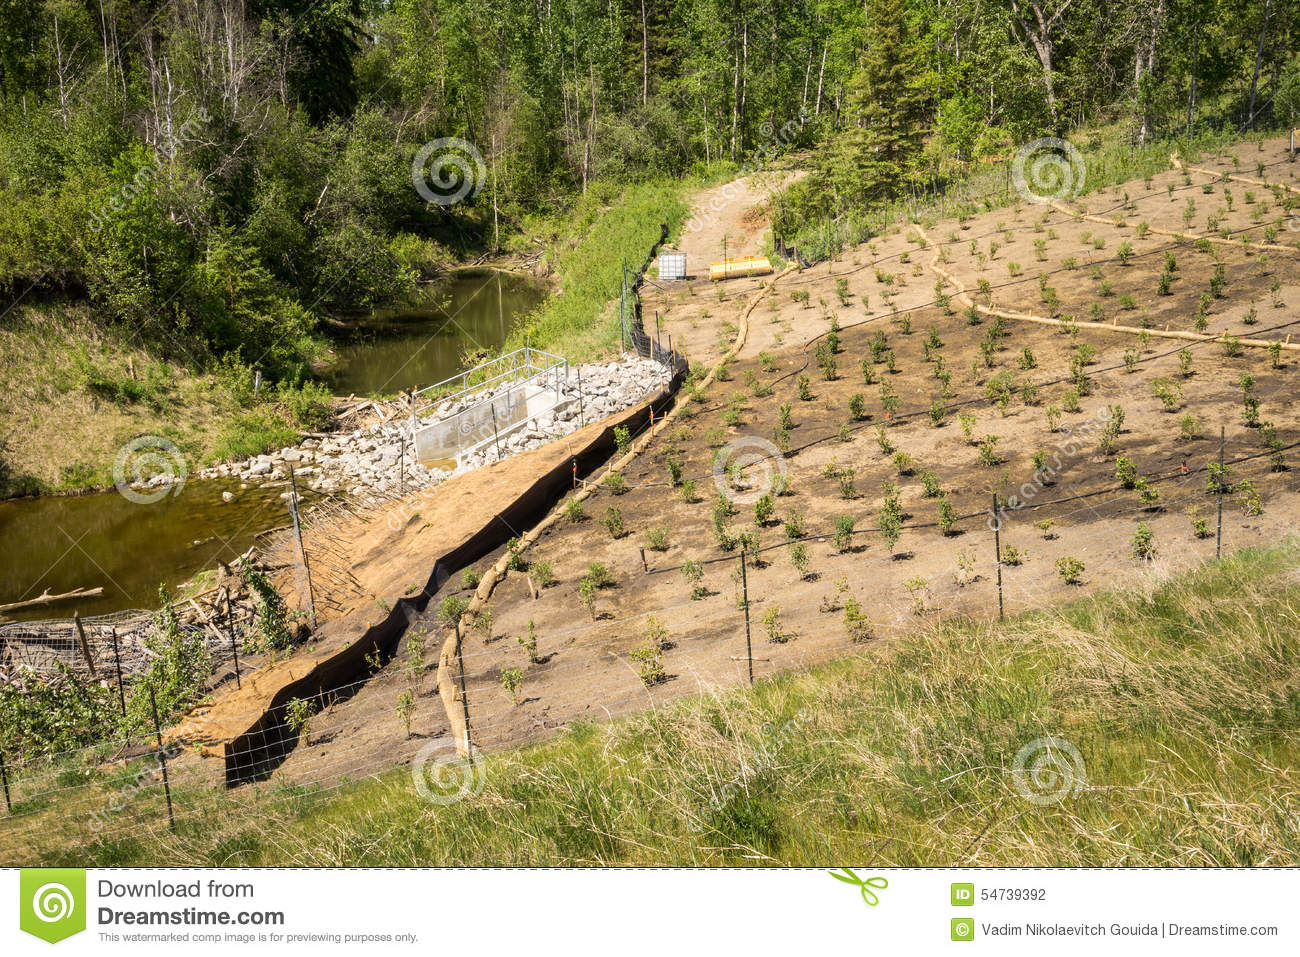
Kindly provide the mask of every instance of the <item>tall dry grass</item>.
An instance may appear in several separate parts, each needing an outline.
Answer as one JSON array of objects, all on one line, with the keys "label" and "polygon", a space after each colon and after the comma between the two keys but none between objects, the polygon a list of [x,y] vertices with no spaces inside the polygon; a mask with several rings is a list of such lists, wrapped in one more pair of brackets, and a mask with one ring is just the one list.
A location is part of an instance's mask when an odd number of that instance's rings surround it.
[{"label": "tall dry grass", "polygon": [[[881,642],[851,659],[758,683],[758,687],[703,696],[605,726],[582,725],[543,745],[488,756],[482,793],[449,807],[421,802],[405,769],[323,793],[284,789],[210,799],[207,811],[182,821],[177,834],[36,854],[41,860],[110,863],[365,865],[468,864],[689,865],[874,863],[880,865],[1295,865],[1300,859],[1300,596],[1300,545],[1292,540],[1269,550],[1241,552],[1197,571],[996,624],[952,622],[916,635]],[[1021,747],[1048,735],[1077,747],[1084,771],[1064,800],[1040,805],[1024,798],[1012,771]]]}]

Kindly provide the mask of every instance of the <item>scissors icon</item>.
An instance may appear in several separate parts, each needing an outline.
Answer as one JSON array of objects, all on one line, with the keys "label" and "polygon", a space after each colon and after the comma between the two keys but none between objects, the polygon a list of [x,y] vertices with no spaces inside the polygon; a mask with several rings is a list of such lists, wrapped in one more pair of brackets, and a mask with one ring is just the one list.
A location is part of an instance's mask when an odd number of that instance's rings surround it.
[{"label": "scissors icon", "polygon": [[860,888],[861,895],[865,903],[870,906],[876,906],[879,902],[879,897],[871,888],[883,890],[889,886],[886,878],[878,876],[862,879],[849,868],[844,867],[841,874],[834,871],[829,872],[832,877],[843,882],[851,884]]}]

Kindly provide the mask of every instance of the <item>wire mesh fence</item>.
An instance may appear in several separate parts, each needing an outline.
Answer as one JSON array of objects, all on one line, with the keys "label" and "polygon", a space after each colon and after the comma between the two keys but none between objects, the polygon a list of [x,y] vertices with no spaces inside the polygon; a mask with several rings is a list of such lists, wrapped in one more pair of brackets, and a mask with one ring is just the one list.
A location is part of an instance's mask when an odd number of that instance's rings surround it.
[{"label": "wire mesh fence", "polygon": [[[289,798],[303,787],[325,791],[412,763],[411,797],[427,796],[429,772],[450,778],[452,798],[482,778],[482,762],[498,749],[541,739],[596,711],[603,718],[617,717],[703,691],[742,687],[777,673],[844,656],[906,630],[956,616],[988,617],[1003,604],[1007,614],[1044,605],[1046,590],[1089,581],[1092,571],[1055,563],[1050,572],[1007,554],[1007,544],[1052,537],[1054,552],[1072,553],[1072,536],[1084,534],[1103,503],[1106,517],[1151,520],[1201,506],[1208,518],[1169,556],[1185,567],[1242,543],[1233,531],[1264,502],[1281,502],[1297,491],[1295,472],[1274,470],[1272,461],[1252,455],[1225,458],[1232,480],[1223,482],[1206,467],[1158,479],[1159,505],[1141,504],[1124,484],[964,513],[946,533],[933,522],[905,522],[901,540],[915,558],[953,552],[954,532],[975,560],[947,581],[933,580],[917,591],[905,588],[907,562],[893,561],[893,546],[858,552],[856,546],[883,541],[880,524],[864,522],[833,547],[848,586],[814,585],[797,569],[773,578],[799,544],[827,543],[834,533],[815,532],[749,551],[708,557],[699,593],[681,579],[682,564],[648,566],[642,576],[665,581],[648,592],[656,600],[532,636],[486,633],[451,661],[459,690],[455,704],[469,716],[470,760],[461,758],[436,687],[437,662],[410,654],[305,702],[278,706],[252,754],[262,771],[236,790],[237,800],[224,799],[227,740],[189,741],[167,735],[156,725],[127,738],[39,758],[4,760],[5,817],[0,822],[4,858],[19,862],[54,846],[120,840],[188,826],[210,827],[227,815],[236,826],[241,806]],[[690,627],[670,635],[659,622],[685,616]],[[1133,547],[1124,541],[1104,560],[1111,564]],[[1127,554],[1135,576],[1148,566],[1138,554]],[[1034,531],[1035,522],[1049,525],[1051,533]],[[249,709],[250,725],[263,714]]]}]

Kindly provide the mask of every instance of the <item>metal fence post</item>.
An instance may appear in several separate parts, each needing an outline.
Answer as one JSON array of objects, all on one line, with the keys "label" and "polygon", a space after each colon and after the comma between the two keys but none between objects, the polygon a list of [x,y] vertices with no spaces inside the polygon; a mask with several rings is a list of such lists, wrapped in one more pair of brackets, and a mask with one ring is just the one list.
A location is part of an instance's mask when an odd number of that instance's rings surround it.
[{"label": "metal fence post", "polygon": [[120,657],[118,638],[116,628],[111,628],[110,631],[115,664],[117,687],[118,685],[120,703],[122,715],[125,717],[127,711],[125,702],[123,680]]},{"label": "metal fence post", "polygon": [[498,431],[497,419],[494,405],[490,405],[490,410],[492,417],[494,436],[494,442],[498,461],[502,459]]},{"label": "metal fence post", "polygon": [[227,626],[231,643],[237,688],[242,688],[238,655],[238,646],[231,607],[229,587],[227,586],[225,590],[224,598]]},{"label": "metal fence post", "polygon": [[316,630],[318,625],[314,601],[314,594],[309,563],[302,536],[298,505],[298,494],[295,473],[293,467],[289,465],[289,475],[291,486],[289,504],[294,532],[305,578],[306,595],[313,634]]},{"label": "metal fence post", "polygon": [[743,549],[740,555],[740,561],[742,576],[742,602],[744,606],[745,626],[749,682],[752,686],[754,682],[750,612],[747,587],[747,574],[745,556]]},{"label": "metal fence post", "polygon": [[12,814],[12,809],[6,763],[3,750],[0,750],[0,778],[3,782],[3,788],[7,814],[8,813]]},{"label": "metal fence post", "polygon": [[457,653],[463,715],[465,727],[466,756],[472,765],[473,762],[472,741],[471,734],[467,692],[463,659],[463,640],[461,623],[457,622],[456,628],[457,636]]},{"label": "metal fence post", "polygon": [[584,394],[582,388],[581,371],[581,367],[579,366],[576,373],[577,379],[577,387],[579,406],[579,411],[580,427],[585,425],[585,418],[584,414],[585,408]]},{"label": "metal fence post", "polygon": [[999,617],[1001,621],[1004,617],[1004,612],[1002,578],[1002,567],[1000,545],[1000,518],[998,510],[997,493],[992,494],[992,507],[993,527],[995,539],[995,560],[998,595]]},{"label": "metal fence post", "polygon": [[1223,471],[1224,465],[1225,435],[1227,430],[1221,425],[1221,440],[1219,454],[1219,472],[1216,478],[1217,498],[1216,556],[1218,560],[1221,556],[1222,521],[1223,507],[1223,493],[1225,478]]},{"label": "metal fence post", "polygon": [[155,725],[156,739],[163,780],[165,794],[168,811],[170,829],[175,832],[175,824],[165,751],[162,741],[160,724],[156,704],[156,700],[152,684],[148,685],[152,717]]},{"label": "metal fence post", "polygon": [[620,298],[620,334],[621,352],[626,353],[626,317],[627,295],[627,268],[624,264],[623,271],[623,277]]}]

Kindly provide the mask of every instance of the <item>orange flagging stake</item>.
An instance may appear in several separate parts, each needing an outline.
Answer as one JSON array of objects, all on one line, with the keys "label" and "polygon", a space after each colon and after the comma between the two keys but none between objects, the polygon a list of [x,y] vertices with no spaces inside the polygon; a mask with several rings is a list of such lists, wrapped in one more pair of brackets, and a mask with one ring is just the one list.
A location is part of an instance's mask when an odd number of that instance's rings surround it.
[{"label": "orange flagging stake", "polygon": [[577,475],[576,458],[572,460],[572,464],[573,486],[576,490],[578,482]]}]

